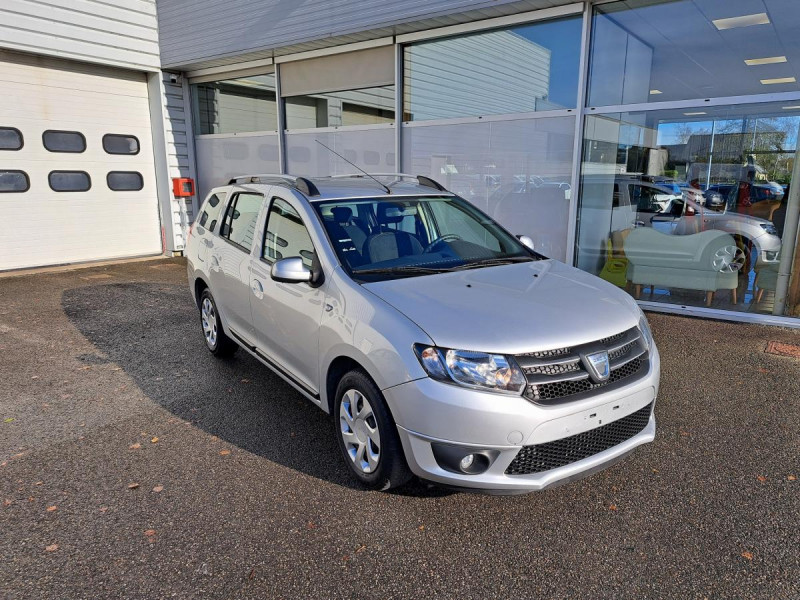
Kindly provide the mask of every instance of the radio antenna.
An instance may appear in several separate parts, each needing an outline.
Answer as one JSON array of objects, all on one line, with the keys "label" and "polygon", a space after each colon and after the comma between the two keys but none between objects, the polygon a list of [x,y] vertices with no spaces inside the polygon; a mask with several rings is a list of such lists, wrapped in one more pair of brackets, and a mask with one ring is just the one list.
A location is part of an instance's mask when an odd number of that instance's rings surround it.
[{"label": "radio antenna", "polygon": [[329,151],[343,160],[374,181],[379,185],[384,188],[387,194],[391,194],[391,189],[386,185],[364,170],[359,167],[358,166],[324,144],[317,139],[315,141]]}]

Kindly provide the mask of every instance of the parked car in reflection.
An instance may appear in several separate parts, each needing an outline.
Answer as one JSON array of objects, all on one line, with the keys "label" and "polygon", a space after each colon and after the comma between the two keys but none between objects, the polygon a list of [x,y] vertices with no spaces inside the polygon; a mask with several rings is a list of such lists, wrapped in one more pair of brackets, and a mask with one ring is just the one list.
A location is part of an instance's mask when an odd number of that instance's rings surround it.
[{"label": "parked car in reflection", "polygon": [[593,227],[581,229],[579,241],[584,257],[589,256],[589,248],[595,258],[585,258],[579,263],[582,268],[600,268],[612,233],[640,227],[652,227],[660,232],[672,235],[688,235],[707,230],[719,230],[732,234],[748,256],[750,265],[756,260],[767,263],[776,263],[781,246],[781,241],[773,224],[767,220],[730,210],[725,202],[694,188],[683,188],[680,196],[674,195],[674,189],[644,180],[641,176],[623,175],[590,175],[585,177],[581,194],[582,220],[591,220]]}]

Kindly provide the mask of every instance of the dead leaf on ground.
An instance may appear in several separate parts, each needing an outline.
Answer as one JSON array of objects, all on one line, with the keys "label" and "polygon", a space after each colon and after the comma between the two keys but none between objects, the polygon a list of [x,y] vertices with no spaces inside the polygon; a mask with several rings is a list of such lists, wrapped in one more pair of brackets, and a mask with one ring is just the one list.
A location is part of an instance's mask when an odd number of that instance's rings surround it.
[{"label": "dead leaf on ground", "polygon": [[131,490],[135,489],[139,487],[139,483],[133,482],[126,487]]},{"label": "dead leaf on ground", "polygon": [[137,442],[138,443],[131,444],[129,447],[129,449],[139,449],[141,448],[141,444]]},{"label": "dead leaf on ground", "polygon": [[357,554],[363,552],[368,547],[365,545],[361,545],[360,547],[355,550],[355,554]]},{"label": "dead leaf on ground", "polygon": [[159,438],[157,437],[153,437],[152,439],[151,437],[151,442],[153,443],[157,443],[159,440]]},{"label": "dead leaf on ground", "polygon": [[683,437],[687,437],[691,435],[690,433],[686,431],[680,430],[680,435]]},{"label": "dead leaf on ground", "polygon": [[219,454],[223,456],[229,455],[231,452],[230,450],[224,449],[226,450],[221,450]]},{"label": "dead leaf on ground", "polygon": [[762,483],[766,482],[766,477],[762,475],[758,475],[757,477],[758,481]]},{"label": "dead leaf on ground", "polygon": [[612,511],[616,511],[617,509],[617,505],[615,504],[610,504],[608,508]]},{"label": "dead leaf on ground", "polygon": [[241,380],[241,383],[246,383],[244,384],[250,383],[250,380],[246,378],[245,378]]},{"label": "dead leaf on ground", "polygon": [[57,550],[59,546],[55,543],[47,546],[46,546],[45,550],[48,552],[52,552]]},{"label": "dead leaf on ground", "polygon": [[38,486],[43,484],[43,481],[38,481],[34,483],[34,484]]},{"label": "dead leaf on ground", "polygon": [[316,525],[313,521],[309,521],[307,524],[307,529],[314,529],[317,527]]},{"label": "dead leaf on ground", "polygon": [[158,493],[162,491],[163,491],[164,487],[163,485],[156,485],[152,490],[153,492]]},{"label": "dead leaf on ground", "polygon": [[9,499],[5,499],[3,502],[4,507],[5,506],[10,506],[12,503],[13,505],[13,500]]},{"label": "dead leaf on ground", "polygon": [[104,513],[108,511],[108,507],[106,506],[101,506],[99,509],[100,512]]},{"label": "dead leaf on ground", "polygon": [[795,481],[796,480],[796,476],[791,474],[787,476],[787,480],[791,481]]},{"label": "dead leaf on ground", "polygon": [[154,536],[156,535],[156,531],[153,529],[149,529],[144,531],[144,535],[150,537]]},{"label": "dead leaf on ground", "polygon": [[52,512],[57,510],[57,506],[56,505],[52,505],[47,507],[47,512]]},{"label": "dead leaf on ground", "polygon": [[425,530],[425,525],[423,524],[418,527],[418,530],[423,531]]},{"label": "dead leaf on ground", "polygon": [[745,551],[741,553],[741,556],[749,561],[752,561],[753,559],[753,555],[752,553],[748,551]]}]

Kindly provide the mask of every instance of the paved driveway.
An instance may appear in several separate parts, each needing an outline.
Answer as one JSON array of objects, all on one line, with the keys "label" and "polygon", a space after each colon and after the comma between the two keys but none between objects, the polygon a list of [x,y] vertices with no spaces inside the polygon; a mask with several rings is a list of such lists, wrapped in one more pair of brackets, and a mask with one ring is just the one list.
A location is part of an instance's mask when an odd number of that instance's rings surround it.
[{"label": "paved driveway", "polygon": [[583,482],[528,496],[498,497],[446,492],[417,483],[397,495],[362,491],[351,482],[337,453],[330,419],[244,353],[221,363],[205,352],[196,312],[186,288],[182,261],[162,260],[0,280],[0,596],[4,598],[230,598],[251,597],[356,598],[676,597],[683,598],[800,598],[800,435],[800,361],[763,352],[769,340],[800,344],[800,332],[655,315],[650,318],[663,356],[662,390],[656,409],[659,429],[656,442],[638,450],[624,462]]}]

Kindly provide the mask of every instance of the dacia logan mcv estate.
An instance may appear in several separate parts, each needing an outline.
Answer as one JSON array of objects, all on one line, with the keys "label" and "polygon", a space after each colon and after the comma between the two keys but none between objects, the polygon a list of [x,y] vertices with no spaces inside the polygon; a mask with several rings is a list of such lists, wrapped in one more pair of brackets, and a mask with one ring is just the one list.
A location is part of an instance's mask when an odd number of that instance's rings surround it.
[{"label": "dacia logan mcv estate", "polygon": [[304,396],[334,417],[335,432],[344,462],[361,483],[380,490],[400,486],[414,475],[444,485],[500,493],[528,492],[578,478],[610,465],[655,436],[654,406],[659,384],[660,358],[643,313],[629,295],[601,279],[534,252],[530,239],[515,237],[481,211],[428,178],[404,175],[312,178],[266,175],[240,177],[210,192],[192,228],[186,249],[190,288],[198,306],[206,345],[215,356],[226,357],[240,347],[268,366]]}]

